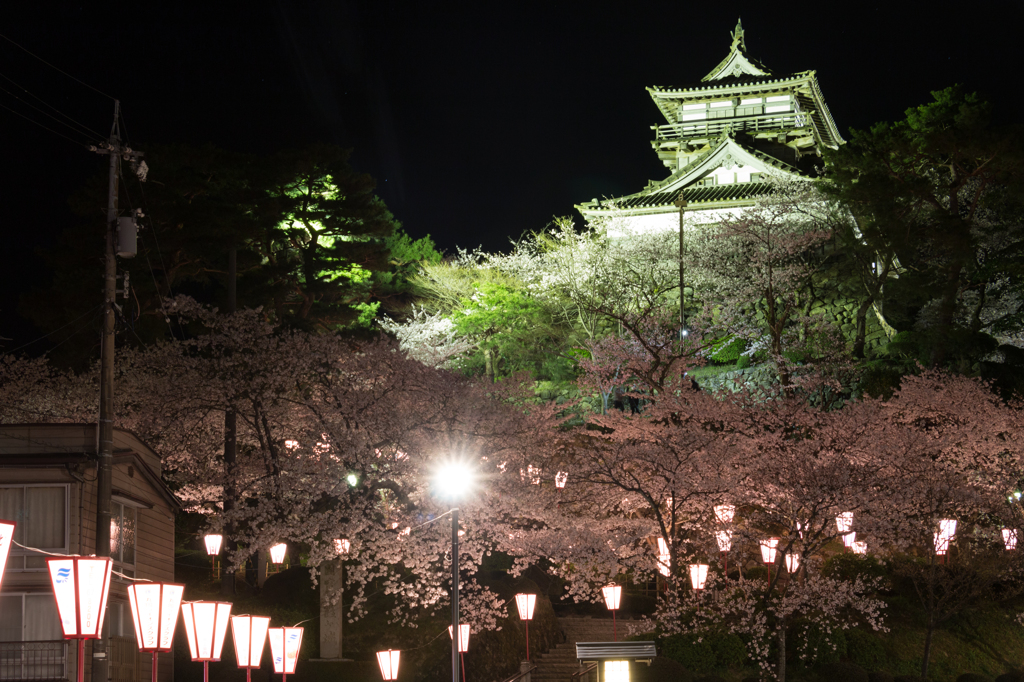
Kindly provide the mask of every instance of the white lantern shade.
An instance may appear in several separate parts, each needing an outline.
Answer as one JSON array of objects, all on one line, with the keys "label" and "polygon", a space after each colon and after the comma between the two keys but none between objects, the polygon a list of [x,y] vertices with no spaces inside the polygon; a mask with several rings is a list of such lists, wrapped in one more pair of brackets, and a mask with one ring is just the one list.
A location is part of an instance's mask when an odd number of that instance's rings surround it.
[{"label": "white lantern shade", "polygon": [[659,549],[658,560],[658,570],[663,576],[668,577],[670,576],[670,570],[671,556],[667,542],[660,536],[657,540]]},{"label": "white lantern shade", "polygon": [[1018,529],[1003,528],[1001,531],[1005,549],[1008,550],[1013,550],[1016,548],[1018,540]]},{"label": "white lantern shade", "polygon": [[733,532],[729,530],[725,530],[723,531],[716,531],[716,541],[720,552],[728,552],[731,548],[731,540]]},{"label": "white lantern shade", "polygon": [[377,652],[378,663],[384,680],[389,681],[397,679],[400,657],[400,650],[388,650]]},{"label": "white lantern shade", "polygon": [[800,559],[799,555],[793,554],[787,554],[785,557],[785,561],[788,573],[795,574],[799,568],[800,563]]},{"label": "white lantern shade", "polygon": [[109,557],[91,557],[72,556],[64,558],[53,558],[47,560],[53,590],[64,635],[67,639],[94,639],[101,635],[110,584],[112,561]]},{"label": "white lantern shade", "polygon": [[622,586],[615,584],[611,584],[602,588],[603,597],[607,608],[614,611],[620,609],[621,594]]},{"label": "white lantern shade", "polygon": [[735,505],[724,504],[726,505],[718,505],[714,507],[714,510],[716,518],[719,523],[729,523],[733,520],[735,512]]},{"label": "white lantern shade", "polygon": [[703,590],[706,584],[709,566],[704,564],[690,564],[689,568],[691,583],[694,590]]},{"label": "white lantern shade", "polygon": [[2,580],[6,565],[16,526],[16,522],[0,520],[0,584],[2,584]]},{"label": "white lantern shade", "polygon": [[939,530],[934,533],[934,545],[936,554],[941,555],[945,555],[948,551],[950,541],[955,537],[957,521],[952,519],[943,519],[939,521]]},{"label": "white lantern shade", "polygon": [[843,535],[843,543],[846,548],[851,548],[856,540],[856,532],[851,531]]},{"label": "white lantern shade", "polygon": [[224,639],[229,623],[231,604],[226,602],[197,601],[182,603],[181,608],[184,625],[192,661],[220,661]]},{"label": "white lantern shade", "polygon": [[557,489],[564,489],[567,481],[568,472],[560,471],[555,474],[555,485]]},{"label": "white lantern shade", "polygon": [[237,663],[239,668],[259,668],[265,646],[270,621],[269,617],[242,615],[240,616],[232,616],[230,620]]},{"label": "white lantern shade", "polygon": [[304,628],[299,627],[268,628],[268,638],[270,642],[274,671],[280,674],[294,674],[296,666]]},{"label": "white lantern shade", "polygon": [[335,539],[334,542],[336,552],[340,555],[348,554],[350,551],[350,541],[347,539]]},{"label": "white lantern shade", "polygon": [[841,512],[836,518],[836,522],[837,528],[840,533],[846,533],[850,531],[852,527],[853,517],[853,512]]},{"label": "white lantern shade", "polygon": [[207,554],[211,556],[219,555],[223,539],[223,536],[219,534],[204,535],[204,540],[206,548]]},{"label": "white lantern shade", "polygon": [[277,564],[283,563],[287,547],[286,543],[278,543],[269,549],[272,563]]},{"label": "white lantern shade", "polygon": [[775,563],[779,538],[769,538],[760,541],[760,549],[763,562],[770,565]]},{"label": "white lantern shade", "polygon": [[527,621],[532,620],[536,601],[536,594],[524,594],[520,593],[515,596],[518,612],[521,619]]},{"label": "white lantern shade", "polygon": [[180,584],[154,583],[137,582],[127,587],[128,598],[139,650],[145,652],[168,652],[172,650],[174,630],[177,622],[178,613],[185,586]]},{"label": "white lantern shade", "polygon": [[[459,624],[459,634],[458,651],[464,653],[468,651],[468,647],[470,635],[470,624]],[[453,627],[449,624],[448,629],[450,637],[452,637]]]},{"label": "white lantern shade", "polygon": [[867,551],[867,543],[863,541],[854,541],[851,546],[852,551],[856,554],[866,555]]}]

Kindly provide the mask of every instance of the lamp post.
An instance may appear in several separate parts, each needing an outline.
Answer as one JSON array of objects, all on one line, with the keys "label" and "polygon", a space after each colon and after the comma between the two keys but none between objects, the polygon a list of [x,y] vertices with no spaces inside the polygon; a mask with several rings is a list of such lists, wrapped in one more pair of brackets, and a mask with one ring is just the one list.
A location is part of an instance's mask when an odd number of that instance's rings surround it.
[{"label": "lamp post", "polygon": [[615,584],[611,584],[602,588],[603,597],[607,608],[613,613],[613,641],[617,641],[616,611],[620,608],[621,594],[622,586]]},{"label": "lamp post", "polygon": [[[452,501],[462,498],[472,488],[474,481],[469,467],[462,463],[456,462],[451,462],[439,470],[435,481],[442,496]],[[451,624],[454,631],[460,628],[459,607],[459,538],[458,507],[453,507],[451,511],[452,519],[452,575]],[[451,650],[452,672],[452,682],[459,682],[459,675],[460,657],[458,649],[458,643],[453,637]]]},{"label": "lamp post", "polygon": [[389,650],[377,652],[378,663],[381,671],[383,680],[388,681],[392,681],[397,679],[400,659],[400,650]]},{"label": "lamp post", "polygon": [[520,617],[525,623],[527,661],[529,661],[529,622],[533,617],[536,599],[536,594],[526,594],[520,593],[515,596],[517,608]]},{"label": "lamp post", "polygon": [[272,546],[269,550],[272,563],[277,564],[283,564],[288,546],[284,543],[279,543]]},{"label": "lamp post", "polygon": [[689,570],[692,588],[697,591],[702,591],[705,587],[709,569],[709,565],[701,564],[689,564]]},{"label": "lamp post", "polygon": [[679,191],[678,198],[674,203],[679,209],[679,283],[680,305],[679,319],[680,331],[680,341],[687,336],[684,301],[684,277],[685,273],[684,258],[685,250],[684,227],[684,211],[687,205],[687,201],[683,198],[684,196],[683,190]]},{"label": "lamp post", "polygon": [[[468,651],[468,648],[470,636],[470,624],[459,624],[459,634],[458,649],[462,666],[462,680],[465,682],[465,673],[464,652]],[[453,637],[453,628],[449,624],[448,629],[450,637]]]},{"label": "lamp post", "polygon": [[282,675],[282,682],[286,679],[287,674],[294,674],[296,666],[304,628],[295,626],[291,627],[268,628],[268,638],[270,642],[274,671]]},{"label": "lamp post", "polygon": [[130,607],[139,650],[143,652],[152,652],[152,682],[157,682],[158,672],[158,652],[171,652],[173,645],[173,636],[179,609],[185,586],[181,584],[157,583],[140,583],[129,585],[127,589]]},{"label": "lamp post", "polygon": [[61,623],[64,639],[78,639],[77,682],[84,682],[84,645],[86,639],[96,639],[101,637],[112,569],[112,559],[108,557],[69,556],[65,558],[52,558],[47,560],[51,583]]},{"label": "lamp post", "polygon": [[232,604],[225,602],[197,601],[180,604],[192,662],[204,662],[204,682],[209,682],[209,662],[216,662],[220,660],[223,643],[229,621]]},{"label": "lamp post", "polygon": [[204,540],[207,553],[211,558],[211,573],[214,578],[216,578],[216,558],[220,551],[223,539],[223,536],[219,534],[209,534],[204,536]]},{"label": "lamp post", "polygon": [[238,668],[246,668],[246,681],[251,682],[251,668],[259,668],[265,646],[270,621],[269,617],[243,615],[230,617],[231,625]]}]

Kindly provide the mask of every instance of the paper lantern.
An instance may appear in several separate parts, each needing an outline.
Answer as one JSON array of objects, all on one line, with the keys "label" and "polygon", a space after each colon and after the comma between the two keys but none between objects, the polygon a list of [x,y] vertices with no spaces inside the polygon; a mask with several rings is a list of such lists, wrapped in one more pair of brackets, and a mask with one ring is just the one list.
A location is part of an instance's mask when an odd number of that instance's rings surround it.
[{"label": "paper lantern", "polygon": [[218,555],[222,546],[223,536],[219,534],[210,534],[204,536],[204,540],[206,548],[207,554],[211,556]]},{"label": "paper lantern", "polygon": [[[461,653],[465,653],[468,649],[470,634],[470,624],[459,624],[459,634],[458,651]],[[453,627],[449,624],[448,629],[450,637],[452,637]]]},{"label": "paper lantern", "polygon": [[346,539],[335,539],[334,542],[336,552],[340,555],[348,554],[350,551],[350,541]]},{"label": "paper lantern", "polygon": [[536,599],[536,594],[520,594],[515,595],[516,603],[520,618],[524,621],[526,629],[526,651],[527,661],[529,661],[529,622],[533,616]]},{"label": "paper lantern", "polygon": [[174,631],[185,586],[181,584],[155,583],[138,582],[128,586],[127,591],[139,650],[145,652],[168,652],[172,651]]},{"label": "paper lantern", "polygon": [[567,481],[568,472],[560,471],[555,474],[555,484],[557,489],[564,489]]},{"label": "paper lantern", "polygon": [[284,543],[278,543],[269,549],[272,563],[277,564],[283,563],[287,549],[287,545]]},{"label": "paper lantern", "polygon": [[1009,551],[1016,548],[1018,540],[1018,529],[1003,528],[1001,531],[1005,549]]},{"label": "paper lantern", "polygon": [[775,562],[779,537],[761,540],[759,544],[763,562],[768,565],[774,564]]},{"label": "paper lantern", "polygon": [[663,576],[668,577],[670,576],[670,570],[671,556],[667,542],[661,536],[657,540],[659,549],[658,560],[658,570]]},{"label": "paper lantern", "polygon": [[251,668],[259,668],[265,647],[270,621],[270,617],[244,615],[230,617],[237,664],[239,668],[245,668],[247,681],[251,679]]},{"label": "paper lantern", "polygon": [[936,555],[945,555],[948,551],[950,541],[955,537],[957,521],[952,519],[943,519],[939,521],[939,530],[934,533],[934,544]]},{"label": "paper lantern", "polygon": [[703,590],[706,584],[708,574],[709,566],[702,564],[690,564],[689,568],[691,583],[694,590]]},{"label": "paper lantern", "polygon": [[603,597],[607,608],[613,611],[619,609],[622,589],[620,585],[612,584],[602,588]]},{"label": "paper lantern", "polygon": [[800,563],[800,559],[799,555],[793,554],[787,554],[785,557],[786,568],[788,573],[794,574],[798,571]]},{"label": "paper lantern", "polygon": [[866,555],[867,551],[867,543],[863,541],[856,541],[852,543],[851,548],[855,554]]},{"label": "paper lantern", "polygon": [[851,531],[843,535],[843,543],[846,548],[852,548],[853,543],[856,541],[856,532]]},{"label": "paper lantern", "polygon": [[274,671],[284,676],[295,673],[296,666],[304,628],[299,627],[268,628],[268,638],[270,642]]},{"label": "paper lantern", "polygon": [[731,539],[734,532],[727,530],[716,531],[716,541],[720,552],[727,552],[731,550]]},{"label": "paper lantern", "polygon": [[725,505],[718,505],[714,507],[714,510],[716,518],[719,523],[729,523],[733,520],[735,512],[735,506],[727,504]]},{"label": "paper lantern", "polygon": [[846,533],[850,531],[852,527],[853,517],[853,512],[841,512],[836,518],[836,523],[839,533]]},{"label": "paper lantern", "polygon": [[199,601],[182,603],[181,609],[188,644],[192,661],[197,662],[201,661],[204,665],[204,682],[209,681],[209,661],[220,661],[224,638],[228,627],[232,604],[225,602],[216,602]]},{"label": "paper lantern", "polygon": [[91,557],[71,556],[64,558],[52,558],[47,560],[52,586],[64,635],[68,639],[92,639],[100,637],[105,613],[113,561],[108,557]]},{"label": "paper lantern", "polygon": [[2,580],[6,565],[16,526],[16,522],[0,520],[0,585],[2,585]]},{"label": "paper lantern", "polygon": [[400,650],[389,650],[377,652],[377,657],[383,680],[387,681],[396,680],[398,674],[400,655]]}]

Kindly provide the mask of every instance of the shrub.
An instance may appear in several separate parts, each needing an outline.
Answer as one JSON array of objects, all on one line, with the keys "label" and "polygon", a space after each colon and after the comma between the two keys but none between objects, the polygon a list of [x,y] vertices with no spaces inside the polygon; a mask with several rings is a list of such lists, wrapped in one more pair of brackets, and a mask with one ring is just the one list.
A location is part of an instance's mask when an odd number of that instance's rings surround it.
[{"label": "shrub", "polygon": [[735,367],[737,369],[744,369],[750,367],[751,363],[751,360],[749,356],[740,356],[737,361]]},{"label": "shrub", "polygon": [[641,664],[631,666],[631,676],[634,682],[692,682],[694,676],[683,665],[676,661],[663,655],[654,658],[649,666]]},{"label": "shrub", "polygon": [[992,682],[991,678],[985,675],[976,673],[965,673],[956,678],[956,682]]},{"label": "shrub", "polygon": [[817,624],[812,622],[796,629],[799,639],[804,640],[796,647],[799,652],[806,654],[806,663],[813,665],[829,664],[836,662],[847,655],[847,643],[845,632],[837,628],[828,633]]},{"label": "shrub", "polygon": [[919,677],[915,675],[899,675],[894,677],[894,682],[926,682]]},{"label": "shrub", "polygon": [[696,673],[707,673],[714,669],[716,661],[715,653],[710,644],[707,640],[691,634],[677,634],[663,640],[661,648],[662,656],[669,658],[681,664],[686,668]]},{"label": "shrub", "polygon": [[1011,670],[996,677],[994,682],[1024,682],[1024,672],[1016,670]]},{"label": "shrub", "polygon": [[861,555],[850,552],[842,552],[829,557],[825,562],[822,568],[822,576],[848,581],[852,581],[858,577],[866,579],[886,576],[885,567],[872,555]]},{"label": "shrub", "polygon": [[868,673],[868,682],[894,682],[894,678],[890,673],[883,671],[873,671]]},{"label": "shrub", "polygon": [[743,665],[747,659],[746,647],[743,641],[738,635],[731,633],[717,633],[708,636],[706,639],[710,644],[715,654],[716,661],[719,668],[737,668]]},{"label": "shrub", "polygon": [[869,677],[867,672],[861,667],[853,663],[841,662],[832,662],[821,667],[819,675],[819,679],[831,682],[869,682]]},{"label": "shrub", "polygon": [[854,629],[846,632],[847,644],[847,654],[851,662],[871,671],[877,669],[885,664],[886,658],[885,648],[876,636],[870,632]]}]

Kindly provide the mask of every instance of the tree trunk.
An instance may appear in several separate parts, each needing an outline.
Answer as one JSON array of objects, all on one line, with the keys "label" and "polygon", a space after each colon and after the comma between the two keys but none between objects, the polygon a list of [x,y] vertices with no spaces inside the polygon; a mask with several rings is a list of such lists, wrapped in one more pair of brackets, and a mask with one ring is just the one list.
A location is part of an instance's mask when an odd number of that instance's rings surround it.
[{"label": "tree trunk", "polygon": [[777,641],[778,650],[777,665],[777,674],[776,676],[777,682],[785,682],[786,676],[786,623],[784,618],[780,618],[777,626],[778,630]]},{"label": "tree trunk", "polygon": [[484,349],[485,369],[485,374],[492,384],[495,381],[493,351],[490,349]]},{"label": "tree trunk", "polygon": [[957,295],[959,291],[961,267],[960,262],[948,267],[946,274],[938,311],[939,318],[936,325],[936,335],[930,359],[931,367],[939,367],[945,363],[948,353],[949,335],[953,327],[953,321],[955,316]]},{"label": "tree trunk", "polygon": [[922,679],[927,679],[931,645],[932,641],[932,637],[934,630],[934,619],[930,615],[927,629],[922,663],[921,675]]},{"label": "tree trunk", "polygon": [[857,310],[856,317],[856,334],[853,349],[853,356],[858,359],[864,359],[864,350],[866,338],[866,321],[867,313],[875,299],[871,297],[864,300]]}]

